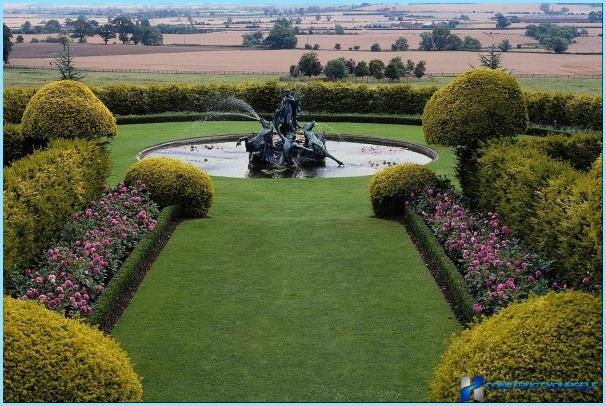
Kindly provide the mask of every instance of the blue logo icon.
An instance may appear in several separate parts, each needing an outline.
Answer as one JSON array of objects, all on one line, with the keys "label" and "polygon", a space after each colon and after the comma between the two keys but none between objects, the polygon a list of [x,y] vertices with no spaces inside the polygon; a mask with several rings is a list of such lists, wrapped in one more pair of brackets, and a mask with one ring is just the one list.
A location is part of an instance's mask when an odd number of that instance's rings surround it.
[{"label": "blue logo icon", "polygon": [[473,384],[469,376],[465,376],[461,378],[461,387],[460,394],[461,402],[467,402],[471,401],[484,402],[484,390],[483,386],[485,382],[484,377],[480,376],[473,376]]}]

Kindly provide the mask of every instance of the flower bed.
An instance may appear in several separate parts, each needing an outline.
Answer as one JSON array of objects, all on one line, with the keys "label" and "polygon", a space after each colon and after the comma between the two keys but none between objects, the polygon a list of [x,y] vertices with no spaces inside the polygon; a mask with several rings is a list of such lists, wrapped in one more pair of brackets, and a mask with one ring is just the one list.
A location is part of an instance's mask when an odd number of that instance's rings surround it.
[{"label": "flower bed", "polygon": [[86,316],[91,313],[94,303],[104,290],[106,285],[120,268],[121,264],[142,237],[155,229],[158,206],[151,201],[142,183],[128,187],[122,184],[106,192],[99,201],[93,201],[84,211],[75,213],[63,230],[58,240],[46,251],[37,265],[24,271],[11,274],[9,291],[20,298],[37,300],[48,308],[65,314],[71,317]]},{"label": "flower bed", "polygon": [[[491,314],[512,302],[524,299],[532,292],[540,295],[546,293],[548,289],[549,262],[530,252],[518,241],[512,238],[508,227],[500,223],[497,213],[473,213],[464,206],[462,196],[448,185],[438,188],[430,188],[412,203],[412,210],[424,219],[448,255],[457,266],[476,302],[473,306],[474,313]],[[557,282],[551,286],[557,288]]]}]

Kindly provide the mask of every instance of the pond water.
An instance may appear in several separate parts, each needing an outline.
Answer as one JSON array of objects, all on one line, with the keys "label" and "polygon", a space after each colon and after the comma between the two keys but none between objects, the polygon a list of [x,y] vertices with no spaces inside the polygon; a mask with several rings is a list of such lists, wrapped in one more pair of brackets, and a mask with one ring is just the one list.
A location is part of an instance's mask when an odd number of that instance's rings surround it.
[{"label": "pond water", "polygon": [[169,144],[144,151],[141,155],[171,157],[183,160],[201,168],[211,175],[238,178],[264,177],[275,178],[344,177],[372,175],[391,165],[402,163],[411,163],[426,164],[432,161],[431,157],[402,146],[386,145],[380,145],[372,143],[327,140],[326,145],[329,152],[344,163],[344,167],[338,167],[337,163],[327,157],[323,165],[308,165],[285,170],[280,172],[248,168],[248,155],[243,144],[236,148],[236,141],[225,141],[211,142],[200,140],[187,143]]}]

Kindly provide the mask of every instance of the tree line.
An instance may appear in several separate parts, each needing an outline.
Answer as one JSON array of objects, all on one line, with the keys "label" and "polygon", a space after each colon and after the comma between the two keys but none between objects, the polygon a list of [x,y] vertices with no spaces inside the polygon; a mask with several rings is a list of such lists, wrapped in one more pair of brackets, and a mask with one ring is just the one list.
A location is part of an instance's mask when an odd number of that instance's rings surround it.
[{"label": "tree line", "polygon": [[311,52],[303,54],[297,64],[290,67],[290,74],[292,77],[305,76],[318,76],[323,73],[329,80],[337,80],[342,79],[348,76],[363,77],[371,76],[377,79],[387,78],[393,81],[406,77],[413,76],[420,79],[425,75],[426,67],[425,61],[420,61],[416,64],[410,59],[405,62],[399,57],[392,58],[386,66],[383,61],[376,59],[369,62],[363,61],[357,63],[352,59],[338,58],[328,61],[324,67],[319,59],[318,54],[314,52]]},{"label": "tree line", "polygon": [[[112,38],[117,38],[124,44],[132,42],[136,45],[141,44],[151,46],[161,45],[163,42],[163,37],[160,28],[151,26],[148,19],[144,18],[134,21],[125,16],[119,16],[104,25],[95,20],[89,19],[85,15],[81,15],[75,20],[68,18],[65,20],[63,25],[57,20],[51,20],[47,21],[42,25],[33,26],[28,20],[17,30],[12,31],[12,33],[19,34],[53,34],[58,33],[76,39],[79,43],[83,43],[87,42],[87,38],[97,36],[101,37],[106,45]],[[23,42],[23,37],[17,36],[17,42]]]}]

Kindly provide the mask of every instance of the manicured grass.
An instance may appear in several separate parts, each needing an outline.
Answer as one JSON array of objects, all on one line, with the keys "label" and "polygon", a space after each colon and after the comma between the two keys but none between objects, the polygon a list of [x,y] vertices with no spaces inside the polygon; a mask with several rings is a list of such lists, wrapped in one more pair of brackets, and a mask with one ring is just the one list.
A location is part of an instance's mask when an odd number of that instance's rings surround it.
[{"label": "manicured grass", "polygon": [[[130,73],[97,72],[85,72],[86,76],[81,82],[94,85],[107,85],[123,83],[134,84],[169,83],[196,83],[219,82],[223,83],[244,82],[263,82],[271,80],[277,81],[281,79],[279,75],[227,75],[205,74]],[[602,89],[602,79],[576,79],[564,77],[560,78],[517,78],[524,90],[534,91],[563,92],[582,94],[601,95]],[[58,74],[56,70],[10,69],[4,69],[4,87],[27,86],[39,86],[50,81],[58,79]],[[455,78],[449,77],[435,77],[419,80],[412,80],[405,82],[415,87],[443,86],[451,82]],[[400,82],[369,82],[369,86],[397,84]]]},{"label": "manicured grass", "polygon": [[[143,379],[145,401],[417,401],[426,399],[427,383],[450,334],[461,328],[401,224],[372,217],[367,190],[370,177],[319,179],[232,179],[215,177],[216,198],[209,218],[181,223],[152,267],[112,334],[126,349]],[[205,134],[244,132],[256,129],[256,123],[205,123],[196,129],[189,123],[132,125],[120,126],[118,137],[112,142],[113,182],[117,182],[140,148],[165,140]],[[335,131],[419,141],[423,138],[418,127],[390,125],[328,123]],[[445,173],[453,173],[441,160],[451,159],[446,148],[435,165]]]}]

